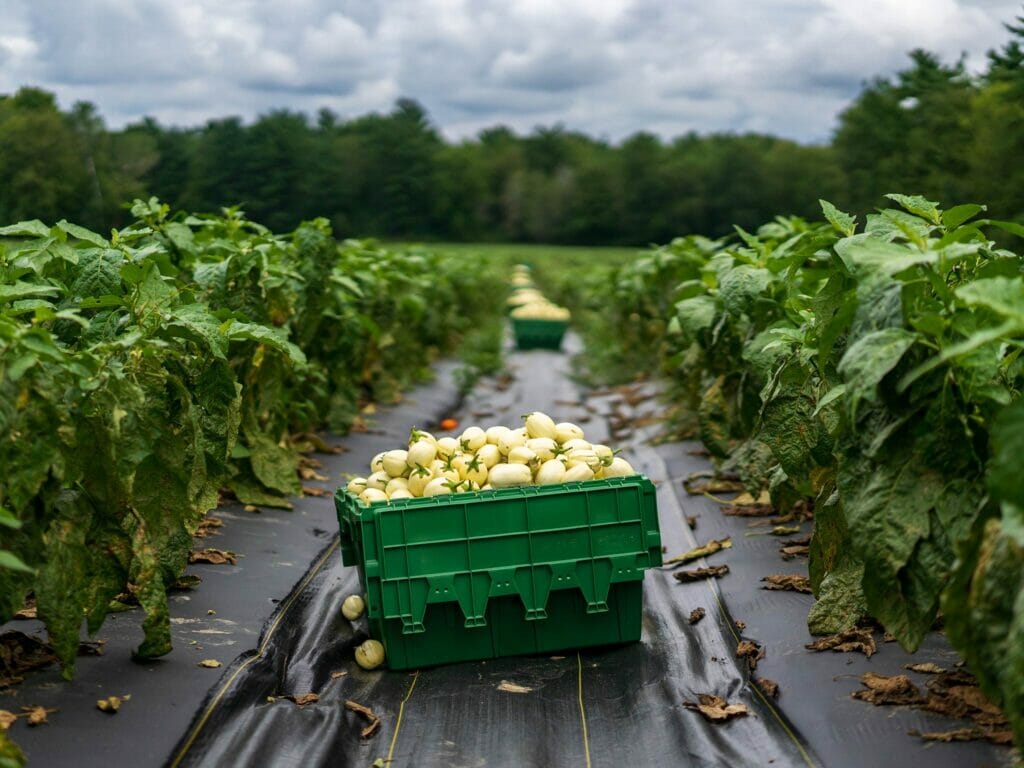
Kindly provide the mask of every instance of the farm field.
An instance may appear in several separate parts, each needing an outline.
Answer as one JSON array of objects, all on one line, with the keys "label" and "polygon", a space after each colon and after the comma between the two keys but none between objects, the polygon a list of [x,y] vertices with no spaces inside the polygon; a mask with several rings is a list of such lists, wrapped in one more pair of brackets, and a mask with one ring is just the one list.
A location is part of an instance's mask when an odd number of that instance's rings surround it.
[{"label": "farm field", "polygon": [[[926,748],[934,765],[1010,764],[1009,744],[1021,726],[1019,661],[1020,479],[1013,471],[1021,413],[1024,286],[1021,256],[989,238],[1024,234],[1018,224],[984,219],[981,205],[942,209],[922,197],[892,195],[892,206],[861,221],[823,201],[823,221],[783,218],[725,240],[688,236],[649,250],[338,242],[321,221],[279,236],[235,213],[199,217],[138,201],[138,222],[108,238],[68,223],[25,222],[0,229],[0,385],[4,393],[3,567],[5,678],[11,698],[6,754],[61,765],[86,739],[98,766],[125,750],[143,764],[220,765],[230,755],[294,751],[313,737],[299,725],[311,712],[326,716],[350,699],[374,711],[376,737],[358,737],[357,710],[333,722],[319,760],[341,753],[417,762],[447,759],[422,734],[455,734],[476,702],[513,695],[532,713],[582,730],[557,747],[540,728],[518,738],[517,765],[547,753],[569,763],[615,753],[618,761],[667,759],[677,738],[727,760],[717,721],[755,715],[729,727],[737,741],[783,765],[845,765],[861,756],[851,734],[884,730],[879,759],[905,765]],[[488,476],[466,426],[515,425],[534,410],[583,426],[595,448],[567,449],[565,464],[581,475],[639,471],[657,481],[665,564],[644,575],[644,631],[639,644],[576,655],[576,668],[526,659],[470,661],[420,672],[363,670],[352,660],[372,625],[338,619],[339,602],[358,589],[355,570],[340,565],[330,495],[342,485],[386,506],[417,495],[476,493]],[[504,299],[521,289],[568,305],[574,328],[559,351],[514,351],[501,331]],[[616,721],[619,701],[652,664],[677,684],[635,704],[666,719],[640,753],[632,740],[616,747],[584,724]],[[448,464],[408,469],[359,484],[373,453],[419,442],[417,425],[447,439]],[[535,694],[548,686],[589,691],[573,711],[536,709]],[[563,462],[517,447],[528,485]],[[491,362],[474,370],[440,358],[469,345]],[[409,708],[413,689],[455,702],[451,710]],[[838,693],[823,684],[856,668],[858,685]],[[490,663],[500,680],[478,689],[467,683]],[[59,426],[51,441],[24,441],[44,421]],[[490,760],[493,744],[468,741],[465,756]],[[169,708],[175,725],[139,742]],[[622,459],[596,454],[598,440],[625,451]],[[541,309],[514,309],[511,324]]]}]

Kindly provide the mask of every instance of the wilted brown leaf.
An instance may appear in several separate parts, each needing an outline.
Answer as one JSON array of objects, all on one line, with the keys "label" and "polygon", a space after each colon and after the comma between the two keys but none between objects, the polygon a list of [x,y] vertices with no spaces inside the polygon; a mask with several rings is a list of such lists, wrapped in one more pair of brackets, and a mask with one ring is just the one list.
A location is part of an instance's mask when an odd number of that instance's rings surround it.
[{"label": "wilted brown leaf", "polygon": [[804,647],[812,651],[859,652],[863,653],[869,658],[877,651],[872,631],[868,628],[862,628],[852,627],[842,632],[822,637]]},{"label": "wilted brown leaf", "polygon": [[235,552],[211,548],[207,548],[200,550],[195,550],[190,553],[189,560],[190,563],[226,564],[237,565],[237,556]]},{"label": "wilted brown leaf", "polygon": [[720,540],[711,540],[706,544],[664,561],[662,565],[679,565],[684,564],[732,547],[732,543],[731,538],[727,537]]},{"label": "wilted brown leaf", "polygon": [[695,530],[697,525],[697,516],[687,516],[686,519],[688,527],[692,530]]},{"label": "wilted brown leaf", "polygon": [[529,693],[533,691],[532,687],[523,686],[504,680],[503,679],[497,687],[497,690],[506,692],[522,694]]},{"label": "wilted brown leaf", "polygon": [[55,654],[47,643],[19,631],[9,631],[0,635],[0,687],[19,683],[27,671],[46,666],[57,661]]},{"label": "wilted brown leaf", "polygon": [[45,708],[36,704],[35,706],[21,706],[22,712],[21,717],[26,717],[29,726],[35,726],[48,723],[48,715],[58,712],[57,708]]},{"label": "wilted brown leaf", "polygon": [[338,679],[347,675],[349,671],[345,670],[337,670],[330,673],[331,679]]},{"label": "wilted brown leaf", "polygon": [[692,476],[683,481],[684,488],[688,494],[693,495],[731,493],[743,491],[743,484],[737,480],[721,479],[703,479]]},{"label": "wilted brown leaf", "polygon": [[298,695],[290,695],[286,697],[292,701],[297,705],[302,706],[319,701],[319,695],[312,692]]},{"label": "wilted brown leaf", "polygon": [[756,678],[755,682],[765,695],[773,699],[777,699],[779,695],[780,689],[778,683],[770,679],[764,678]]},{"label": "wilted brown leaf", "polygon": [[809,556],[809,545],[788,545],[780,548],[779,552],[784,560],[791,560],[798,556]]},{"label": "wilted brown leaf", "polygon": [[738,505],[737,504],[722,506],[722,514],[727,516],[748,517],[766,517],[774,515],[774,510],[769,504]]},{"label": "wilted brown leaf", "polygon": [[851,693],[853,698],[869,702],[875,705],[910,705],[923,703],[924,699],[917,688],[906,675],[895,675],[891,676],[881,675],[868,671],[861,676],[861,681],[865,688]]},{"label": "wilted brown leaf", "polygon": [[16,611],[12,618],[14,620],[32,620],[37,618],[37,607],[33,604]]},{"label": "wilted brown leaf", "polygon": [[193,574],[184,574],[179,577],[171,587],[171,589],[178,590],[187,590],[195,587],[202,583],[201,577]]},{"label": "wilted brown leaf", "polygon": [[321,482],[325,482],[329,480],[328,476],[317,473],[314,469],[305,467],[304,468],[300,468],[299,473],[303,480],[313,480]]},{"label": "wilted brown leaf", "polygon": [[765,657],[765,652],[756,642],[748,640],[742,640],[738,645],[736,651],[737,657],[746,660],[749,670],[753,671],[756,669],[758,661]]},{"label": "wilted brown leaf", "polygon": [[94,641],[79,641],[78,654],[80,656],[102,656],[104,652],[104,646],[107,641],[102,639]]},{"label": "wilted brown leaf", "polygon": [[198,662],[198,665],[205,668],[217,668],[223,665],[218,660],[212,659],[205,659]]},{"label": "wilted brown leaf", "polygon": [[746,623],[742,620],[737,619],[734,622],[735,627],[739,630],[742,631],[746,629]]},{"label": "wilted brown leaf", "polygon": [[749,714],[748,708],[743,704],[727,704],[726,699],[710,694],[698,694],[698,702],[685,702],[683,706],[689,709],[697,711],[711,722],[723,722],[732,718]]},{"label": "wilted brown leaf", "polygon": [[673,577],[679,582],[684,583],[698,581],[709,578],[719,578],[729,573],[729,569],[728,565],[721,565],[704,568],[699,568],[691,570],[678,571],[673,573]]},{"label": "wilted brown leaf", "polygon": [[380,725],[380,719],[371,709],[351,700],[345,700],[345,707],[351,711],[355,712],[368,721],[368,725],[362,729],[360,736],[364,739],[369,738],[377,730]]},{"label": "wilted brown leaf", "polygon": [[209,536],[219,534],[218,529],[223,526],[223,522],[220,518],[212,517],[205,517],[200,523],[194,535],[196,538],[205,538]]},{"label": "wilted brown leaf", "polygon": [[259,513],[261,510],[256,506],[251,504],[247,504],[243,506],[243,511],[250,513]]},{"label": "wilted brown leaf", "polygon": [[761,589],[792,591],[809,594],[812,594],[809,578],[805,576],[796,574],[774,574],[762,578],[761,581],[766,583]]},{"label": "wilted brown leaf", "polygon": [[303,495],[309,497],[323,497],[333,495],[330,490],[312,486],[303,486],[302,491]]},{"label": "wilted brown leaf", "polygon": [[945,672],[946,670],[933,663],[922,663],[908,664],[904,665],[904,668],[915,672],[926,674],[939,674]]},{"label": "wilted brown leaf", "polygon": [[692,626],[697,623],[706,616],[706,612],[703,607],[699,607],[690,612],[689,618],[689,622]]},{"label": "wilted brown leaf", "polygon": [[0,731],[6,731],[19,717],[10,711],[0,709]]},{"label": "wilted brown leaf", "polygon": [[116,713],[120,708],[123,702],[130,700],[130,695],[126,695],[122,697],[114,696],[107,697],[106,699],[97,700],[96,705],[99,710],[112,714]]}]

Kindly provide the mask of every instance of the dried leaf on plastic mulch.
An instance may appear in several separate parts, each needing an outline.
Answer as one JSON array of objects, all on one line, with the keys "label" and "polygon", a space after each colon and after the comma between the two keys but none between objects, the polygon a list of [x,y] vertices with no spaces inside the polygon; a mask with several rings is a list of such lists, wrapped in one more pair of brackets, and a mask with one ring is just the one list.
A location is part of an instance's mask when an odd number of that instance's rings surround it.
[{"label": "dried leaf on plastic mulch", "polygon": [[756,669],[758,661],[765,657],[765,653],[762,647],[756,642],[749,640],[742,640],[738,645],[736,651],[737,658],[745,659],[749,670],[752,672]]},{"label": "dried leaf on plastic mulch", "polygon": [[779,552],[783,560],[791,560],[799,556],[809,556],[809,545],[788,545],[780,548]]},{"label": "dried leaf on plastic mulch", "polygon": [[716,494],[740,492],[744,490],[743,484],[739,480],[707,478],[692,475],[683,481],[684,488],[689,495],[702,495],[708,493]]},{"label": "dried leaf on plastic mulch", "polygon": [[924,674],[940,674],[947,671],[932,662],[925,663],[905,664],[903,668],[916,672]]},{"label": "dried leaf on plastic mulch", "polygon": [[57,708],[46,708],[42,706],[34,705],[36,706],[21,706],[22,712],[21,717],[25,717],[29,726],[35,726],[48,723],[48,715],[58,712]]},{"label": "dried leaf on plastic mulch", "polygon": [[706,612],[703,607],[699,607],[690,612],[689,619],[689,624],[693,625],[697,623],[706,616]]},{"label": "dried leaf on plastic mulch", "polygon": [[497,687],[497,690],[505,692],[521,694],[529,693],[533,691],[533,688],[516,684],[503,679]]},{"label": "dried leaf on plastic mulch", "polygon": [[47,643],[18,631],[9,631],[0,635],[0,688],[13,685],[21,682],[25,673],[34,669],[44,667],[58,660]]},{"label": "dried leaf on plastic mulch", "polygon": [[10,711],[0,709],[0,731],[6,731],[19,717]]},{"label": "dried leaf on plastic mulch", "polygon": [[851,694],[853,698],[865,701],[877,705],[909,705],[922,704],[925,700],[919,690],[906,675],[882,675],[872,672],[866,672],[860,677],[861,683],[866,687]]},{"label": "dried leaf on plastic mulch", "polygon": [[96,704],[97,708],[104,712],[112,714],[117,713],[123,703],[130,700],[131,695],[125,695],[120,697],[116,696],[110,696],[104,699],[97,700]]},{"label": "dried leaf on plastic mulch", "polygon": [[743,704],[728,704],[725,699],[711,694],[698,694],[698,702],[684,702],[684,707],[698,712],[710,722],[723,722],[735,717],[745,716],[749,714],[748,708]]},{"label": "dried leaf on plastic mulch", "polygon": [[345,700],[345,707],[363,717],[369,724],[361,730],[360,734],[361,738],[366,739],[373,735],[380,725],[380,719],[371,709],[351,700]]},{"label": "dried leaf on plastic mulch", "polygon": [[226,564],[237,565],[237,556],[235,552],[211,548],[192,551],[189,556],[189,563]]},{"label": "dried leaf on plastic mulch", "polygon": [[197,538],[205,538],[212,535],[219,535],[219,528],[223,527],[223,522],[220,518],[212,517],[205,517],[200,523],[194,535]]},{"label": "dried leaf on plastic mulch", "polygon": [[294,695],[290,695],[283,697],[293,701],[296,705],[301,706],[319,701],[319,695],[315,693],[310,692],[304,694]]},{"label": "dried leaf on plastic mulch", "polygon": [[793,591],[801,593],[812,594],[809,578],[806,576],[795,574],[774,574],[762,578],[761,581],[765,583],[762,589],[770,590],[789,591]]},{"label": "dried leaf on plastic mulch", "polygon": [[780,691],[779,684],[773,680],[765,678],[756,678],[754,681],[765,695],[772,699],[778,699]]},{"label": "dried leaf on plastic mulch", "polygon": [[727,537],[720,540],[713,539],[704,545],[690,550],[680,555],[676,556],[664,561],[663,566],[684,564],[732,547],[732,543],[731,538]]},{"label": "dried leaf on plastic mulch", "polygon": [[719,578],[729,573],[729,565],[720,565],[704,568],[699,568],[691,570],[678,571],[673,573],[673,577],[679,582],[684,583],[699,581],[710,578]]},{"label": "dried leaf on plastic mulch", "polygon": [[205,668],[218,668],[223,665],[218,661],[214,659],[205,659],[198,662],[198,665]]},{"label": "dried leaf on plastic mulch", "polygon": [[303,486],[302,491],[303,495],[309,497],[323,497],[333,495],[330,490],[322,488],[310,486]]},{"label": "dried leaf on plastic mulch", "polygon": [[871,629],[853,627],[838,633],[822,637],[811,643],[804,646],[811,651],[860,652],[869,658],[876,652],[876,646]]}]

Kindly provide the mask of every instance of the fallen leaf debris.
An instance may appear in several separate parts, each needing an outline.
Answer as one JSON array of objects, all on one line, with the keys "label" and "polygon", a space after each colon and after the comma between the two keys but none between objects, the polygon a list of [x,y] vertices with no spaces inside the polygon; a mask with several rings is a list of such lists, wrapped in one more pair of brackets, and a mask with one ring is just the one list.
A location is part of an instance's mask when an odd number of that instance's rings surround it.
[{"label": "fallen leaf debris", "polygon": [[728,704],[726,700],[718,696],[703,693],[698,695],[697,702],[686,702],[682,705],[687,708],[698,712],[710,722],[723,722],[733,718],[749,715],[749,710],[745,705],[740,703]]},{"label": "fallen leaf debris", "polygon": [[719,578],[729,573],[729,565],[720,565],[710,567],[679,571],[673,573],[673,577],[678,581],[682,583],[686,583],[698,581],[710,578]]},{"label": "fallen leaf debris", "polygon": [[869,658],[877,651],[872,631],[868,628],[852,627],[841,632],[825,636],[804,646],[811,651],[860,652]]},{"label": "fallen leaf debris", "polygon": [[361,738],[366,739],[373,735],[380,725],[380,719],[371,709],[360,704],[352,700],[345,700],[345,708],[356,713],[363,717],[369,724],[361,730],[360,734]]}]

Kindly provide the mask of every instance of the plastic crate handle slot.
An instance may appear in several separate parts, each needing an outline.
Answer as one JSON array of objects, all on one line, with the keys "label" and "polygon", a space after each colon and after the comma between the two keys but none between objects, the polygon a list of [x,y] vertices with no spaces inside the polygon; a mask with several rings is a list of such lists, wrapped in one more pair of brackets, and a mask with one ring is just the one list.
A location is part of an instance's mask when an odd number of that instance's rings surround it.
[{"label": "plastic crate handle slot", "polygon": [[598,558],[593,560],[583,560],[578,562],[575,568],[577,581],[582,592],[587,605],[586,613],[590,614],[606,612],[608,608],[607,600],[613,575],[613,564],[610,558]]},{"label": "plastic crate handle slot", "polygon": [[453,588],[459,604],[465,619],[464,626],[468,628],[482,627],[487,625],[485,614],[492,581],[490,574],[483,572],[471,572],[455,574],[453,581]]},{"label": "plastic crate handle slot", "polygon": [[546,606],[553,579],[552,568],[546,564],[536,566],[527,566],[516,569],[515,579],[520,597],[526,609],[525,620],[542,620],[547,618]]},{"label": "plastic crate handle slot", "polygon": [[426,578],[414,578],[390,582],[385,582],[385,586],[394,589],[397,593],[399,611],[398,618],[402,621],[402,634],[416,634],[425,632],[424,619],[426,608],[430,593],[430,586]]}]

